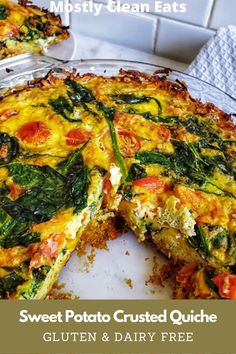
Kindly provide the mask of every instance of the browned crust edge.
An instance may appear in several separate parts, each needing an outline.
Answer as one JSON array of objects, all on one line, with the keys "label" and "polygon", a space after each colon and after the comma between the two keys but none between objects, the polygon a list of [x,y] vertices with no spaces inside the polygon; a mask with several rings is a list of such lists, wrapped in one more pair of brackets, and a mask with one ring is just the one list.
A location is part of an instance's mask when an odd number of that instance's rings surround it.
[{"label": "browned crust edge", "polygon": [[194,98],[191,96],[185,83],[179,80],[173,81],[168,80],[168,74],[171,69],[166,69],[163,76],[159,76],[164,72],[156,71],[153,75],[134,70],[125,70],[121,68],[118,76],[105,77],[101,75],[97,75],[92,73],[88,73],[82,74],[78,73],[76,69],[69,71],[61,68],[61,76],[59,77],[55,75],[53,69],[49,71],[45,77],[32,80],[17,89],[11,89],[0,97],[1,100],[6,96],[19,93],[30,88],[47,86],[54,83],[66,77],[76,80],[77,77],[89,80],[99,77],[106,80],[112,80],[120,82],[128,82],[140,85],[154,84],[156,88],[173,94],[177,98],[191,102],[191,106],[193,110],[193,113],[205,117],[203,116],[211,114],[213,115],[217,115],[217,119],[216,123],[219,127],[235,134],[236,132],[236,126],[233,121],[233,114],[226,113],[212,103],[208,102],[203,103],[200,99]]}]

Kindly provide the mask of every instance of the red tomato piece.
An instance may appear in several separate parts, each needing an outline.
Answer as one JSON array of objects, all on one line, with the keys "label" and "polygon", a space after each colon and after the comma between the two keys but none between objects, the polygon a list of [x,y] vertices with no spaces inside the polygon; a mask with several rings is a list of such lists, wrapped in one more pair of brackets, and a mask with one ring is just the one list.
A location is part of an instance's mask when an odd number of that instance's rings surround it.
[{"label": "red tomato piece", "polygon": [[6,120],[12,116],[16,115],[18,112],[14,109],[7,109],[3,111],[0,114],[0,119],[1,121],[5,121]]},{"label": "red tomato piece", "polygon": [[219,289],[219,293],[222,298],[232,299],[236,299],[236,275],[231,274],[226,272],[225,272],[218,275],[214,278],[212,279],[213,283],[217,285]]},{"label": "red tomato piece", "polygon": [[34,255],[30,263],[30,269],[34,268],[35,269],[41,267],[41,266],[49,263],[59,254],[60,250],[61,249],[64,242],[65,237],[64,233],[55,233],[50,235],[50,237],[42,242],[41,243],[38,250],[37,251]]},{"label": "red tomato piece", "polygon": [[85,131],[81,129],[73,129],[67,133],[66,137],[66,141],[67,145],[76,146],[83,144],[91,138],[91,133]]},{"label": "red tomato piece", "polygon": [[162,125],[159,125],[157,129],[157,134],[159,139],[164,143],[169,141],[171,136],[171,134],[169,130]]},{"label": "red tomato piece", "polygon": [[112,184],[110,180],[111,179],[105,179],[104,184],[104,190],[106,194],[109,194],[111,192],[112,188]]},{"label": "red tomato piece", "polygon": [[10,193],[10,197],[14,200],[15,200],[25,191],[20,185],[15,183],[10,183],[12,184],[9,184]]},{"label": "red tomato piece", "polygon": [[23,125],[18,131],[18,135],[21,140],[31,144],[41,144],[45,142],[48,138],[50,135],[50,131],[48,127],[42,122],[40,121],[36,121],[38,122],[30,122]]},{"label": "red tomato piece", "polygon": [[19,28],[17,27],[12,28],[8,33],[8,36],[11,37],[18,37],[19,35]]},{"label": "red tomato piece", "polygon": [[139,138],[138,138],[136,134],[123,130],[118,132],[119,136],[119,139],[121,147],[121,152],[124,157],[130,157],[132,156],[139,151],[141,147],[141,143]]},{"label": "red tomato piece", "polygon": [[133,181],[133,186],[136,186],[144,188],[157,193],[159,194],[164,192],[168,190],[168,186],[164,179],[159,177],[153,176],[150,176],[146,177]]}]

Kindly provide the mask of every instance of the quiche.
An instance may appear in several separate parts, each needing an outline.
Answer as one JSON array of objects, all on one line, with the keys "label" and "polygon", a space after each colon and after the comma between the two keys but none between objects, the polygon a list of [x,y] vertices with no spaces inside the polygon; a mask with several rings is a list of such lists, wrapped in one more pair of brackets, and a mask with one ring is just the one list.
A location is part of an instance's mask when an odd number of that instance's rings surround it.
[{"label": "quiche", "polygon": [[13,2],[8,0],[0,0],[0,59],[2,59],[16,55],[26,53],[31,53],[35,54],[44,53],[49,46],[56,43],[67,39],[69,36],[68,28],[62,25],[60,16],[57,16],[45,9],[41,9],[31,4],[31,1],[19,1],[19,4]]},{"label": "quiche", "polygon": [[106,77],[57,69],[24,85],[3,91],[0,102],[0,297],[6,299],[44,299],[74,248],[87,238],[102,238],[111,221],[120,218],[136,234],[138,242],[151,241],[153,245],[175,263],[176,298],[236,298],[236,241],[235,126],[231,117],[210,103],[203,103],[191,97],[184,83],[169,81],[158,72],[150,75],[135,71],[120,70],[118,76]]}]

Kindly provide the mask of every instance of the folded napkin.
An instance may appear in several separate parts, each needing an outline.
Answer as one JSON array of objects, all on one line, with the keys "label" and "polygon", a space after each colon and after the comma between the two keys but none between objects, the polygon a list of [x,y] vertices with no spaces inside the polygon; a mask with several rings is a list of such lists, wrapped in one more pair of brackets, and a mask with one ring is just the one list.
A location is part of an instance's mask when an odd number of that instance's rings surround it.
[{"label": "folded napkin", "polygon": [[201,50],[196,58],[187,70],[187,73],[193,76],[203,80],[219,88],[236,99],[236,26],[229,25],[231,26],[220,28],[217,32]]}]

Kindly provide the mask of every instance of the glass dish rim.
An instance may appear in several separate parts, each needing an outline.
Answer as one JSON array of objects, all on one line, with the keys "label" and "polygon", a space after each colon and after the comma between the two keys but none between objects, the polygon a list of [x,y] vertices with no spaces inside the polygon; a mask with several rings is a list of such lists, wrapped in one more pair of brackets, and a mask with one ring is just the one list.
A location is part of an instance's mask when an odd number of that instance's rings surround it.
[{"label": "glass dish rim", "polygon": [[[170,72],[163,73],[171,82],[171,78],[169,78],[169,74],[174,73],[180,74],[187,78],[194,80],[210,87],[224,95],[233,102],[236,102],[236,99],[221,89],[212,84],[194,76],[179,70],[173,69],[173,68],[157,64],[139,61],[123,59],[108,59],[100,58],[90,59],[90,58],[70,60],[63,60],[48,56],[46,55],[24,54],[18,56],[7,58],[0,61],[0,70],[6,68],[8,63],[11,64],[15,64],[22,59],[26,59],[28,58],[34,60],[40,59],[51,64],[52,68],[60,65],[66,64],[73,68],[73,63],[77,66],[80,64],[96,65],[97,64],[112,64],[116,65],[118,69],[122,68],[122,63],[125,65],[140,65],[150,67],[156,68],[168,70]],[[11,78],[11,73],[9,76],[2,78],[0,76],[0,83],[7,80]],[[137,67],[137,71],[141,70]],[[25,74],[23,70],[22,75]],[[47,68],[50,70],[50,66]],[[235,111],[232,114],[236,113]],[[78,67],[75,69],[79,69]]]},{"label": "glass dish rim", "polygon": [[[85,63],[96,62],[94,63],[105,62],[110,62],[116,64],[120,63],[118,62],[129,64],[129,63],[134,64],[144,65],[150,66],[156,68],[160,68],[165,69],[170,71],[170,73],[178,73],[191,78],[198,81],[210,86],[224,94],[234,101],[236,102],[236,98],[235,98],[221,89],[212,84],[194,76],[179,70],[169,67],[157,64],[139,61],[123,59],[103,59],[98,58],[94,59],[80,59],[68,61],[64,61],[56,59],[57,60],[60,62],[65,63],[71,63],[76,62]],[[55,58],[54,58],[47,56],[49,58],[55,60]],[[168,73],[164,75],[166,75],[168,79]]]}]

